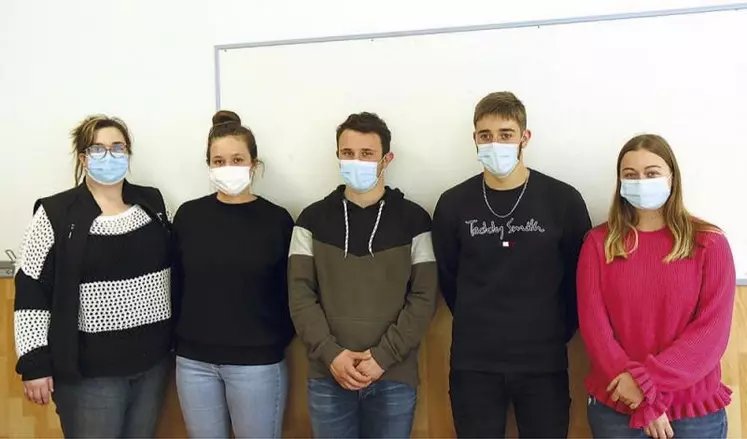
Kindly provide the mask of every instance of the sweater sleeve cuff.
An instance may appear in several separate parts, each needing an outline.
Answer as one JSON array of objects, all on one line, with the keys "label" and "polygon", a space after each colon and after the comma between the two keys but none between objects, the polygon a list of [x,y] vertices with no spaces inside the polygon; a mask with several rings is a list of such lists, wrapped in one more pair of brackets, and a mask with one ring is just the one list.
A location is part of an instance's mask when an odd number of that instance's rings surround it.
[{"label": "sweater sleeve cuff", "polygon": [[644,396],[644,400],[640,407],[631,415],[630,428],[643,428],[649,425],[653,421],[657,419],[668,410],[671,403],[671,395],[659,392],[652,378],[648,372],[645,366],[638,362],[630,361],[627,366],[629,372],[641,390]]},{"label": "sweater sleeve cuff", "polygon": [[335,342],[329,342],[320,348],[320,358],[328,368],[331,364],[344,349]]},{"label": "sweater sleeve cuff", "polygon": [[41,378],[49,377],[53,375],[52,370],[51,357],[47,345],[27,353],[18,360],[16,367],[16,372],[21,375],[23,381],[28,381]]},{"label": "sweater sleeve cuff", "polygon": [[397,362],[395,357],[385,349],[379,346],[371,348],[371,354],[374,359],[379,365],[382,369],[386,371],[393,365]]},{"label": "sweater sleeve cuff", "polygon": [[657,398],[657,390],[654,382],[645,367],[640,363],[631,361],[627,364],[626,368],[643,393],[645,402],[649,405],[652,405]]},{"label": "sweater sleeve cuff", "polygon": [[629,426],[632,428],[641,429],[646,427],[653,421],[657,419],[668,411],[670,405],[672,400],[671,394],[659,394],[655,400],[650,404],[644,400],[643,404],[632,414]]}]

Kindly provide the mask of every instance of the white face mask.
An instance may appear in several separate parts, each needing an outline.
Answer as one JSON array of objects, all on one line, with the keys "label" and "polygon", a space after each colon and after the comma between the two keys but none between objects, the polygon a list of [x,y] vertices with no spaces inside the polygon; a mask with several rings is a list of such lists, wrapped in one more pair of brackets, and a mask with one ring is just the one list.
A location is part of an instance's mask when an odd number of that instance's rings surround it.
[{"label": "white face mask", "polygon": [[224,166],[210,169],[209,174],[211,182],[218,191],[230,196],[235,196],[241,194],[251,184],[252,178],[251,166]]},{"label": "white face mask", "polygon": [[478,159],[487,170],[494,175],[503,178],[509,176],[515,169],[519,162],[520,144],[496,143],[491,143],[487,144],[478,144]]}]

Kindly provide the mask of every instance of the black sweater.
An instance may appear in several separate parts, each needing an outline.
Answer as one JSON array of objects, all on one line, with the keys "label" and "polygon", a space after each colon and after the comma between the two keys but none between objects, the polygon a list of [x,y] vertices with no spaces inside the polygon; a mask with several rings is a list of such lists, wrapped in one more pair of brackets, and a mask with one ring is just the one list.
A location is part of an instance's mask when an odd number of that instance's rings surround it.
[{"label": "black sweater", "polygon": [[575,278],[578,256],[585,233],[591,228],[588,212],[581,195],[570,186],[532,169],[524,195],[513,213],[502,219],[494,214],[503,216],[510,212],[522,192],[522,187],[505,191],[496,191],[486,188],[487,198],[495,214],[486,206],[482,174],[473,177],[444,193],[437,204],[433,221],[433,243],[439,270],[439,282],[446,301],[454,317],[452,355],[453,369],[489,372],[550,372],[567,368],[566,344],[577,329]]},{"label": "black sweater", "polygon": [[287,258],[293,226],[293,219],[286,210],[260,197],[250,203],[230,204],[220,202],[214,194],[181,205],[174,219],[176,259],[174,270],[174,297],[177,339],[177,354],[187,358],[217,364],[255,365],[276,363],[284,359],[284,351],[293,335],[293,329],[288,310],[287,279]]}]

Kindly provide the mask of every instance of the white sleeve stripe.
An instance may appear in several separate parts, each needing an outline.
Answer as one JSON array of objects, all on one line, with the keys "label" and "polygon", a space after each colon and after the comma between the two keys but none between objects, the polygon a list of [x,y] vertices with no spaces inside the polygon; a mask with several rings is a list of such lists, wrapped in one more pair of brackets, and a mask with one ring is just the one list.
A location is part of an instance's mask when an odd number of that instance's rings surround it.
[{"label": "white sleeve stripe", "polygon": [[47,346],[48,342],[48,333],[50,321],[50,312],[46,310],[27,310],[18,310],[14,312],[14,328],[16,353],[19,358],[24,355],[40,347]]},{"label": "white sleeve stripe", "polygon": [[54,243],[54,231],[43,207],[39,207],[32,220],[25,234],[18,263],[16,264],[17,270],[22,270],[28,276],[35,280],[40,278],[45,262]]},{"label": "white sleeve stripe", "polygon": [[300,255],[313,257],[313,240],[311,231],[302,227],[295,226],[293,230],[290,247],[289,256]]},{"label": "white sleeve stripe", "polygon": [[412,265],[421,264],[419,263],[435,262],[435,257],[433,249],[431,231],[425,232],[418,235],[413,238],[411,250],[411,261]]}]

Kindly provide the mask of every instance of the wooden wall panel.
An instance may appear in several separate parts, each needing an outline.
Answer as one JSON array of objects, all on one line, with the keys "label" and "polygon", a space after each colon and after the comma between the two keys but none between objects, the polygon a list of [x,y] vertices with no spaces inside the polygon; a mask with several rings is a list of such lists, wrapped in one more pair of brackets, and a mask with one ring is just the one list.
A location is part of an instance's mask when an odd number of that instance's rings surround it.
[{"label": "wooden wall panel", "polygon": [[19,376],[15,372],[16,355],[14,345],[13,312],[13,305],[14,291],[12,279],[0,279],[0,437],[17,437],[30,438],[34,437],[53,438],[62,437],[58,419],[53,405],[41,406],[28,402],[25,398]]},{"label": "wooden wall panel", "polygon": [[[12,279],[0,279],[0,405],[0,438],[40,437],[47,438],[61,437],[60,426],[53,405],[40,407],[25,400],[19,378],[13,369],[16,361],[13,340],[13,320],[12,316],[13,284]],[[420,359],[421,385],[419,389],[418,407],[412,437],[454,437],[448,393],[449,348],[451,339],[451,322],[449,312],[442,303],[421,348]],[[723,360],[723,379],[733,390],[733,403],[728,407],[730,439],[743,437],[743,427],[747,421],[747,287],[739,287],[737,294],[730,345]],[[296,339],[289,349],[290,391],[284,423],[284,436],[298,438],[311,436],[307,407],[306,385],[306,364],[304,348]],[[583,378],[588,369],[588,362],[581,342],[577,336],[570,344],[571,391],[573,399],[569,437],[581,438],[590,436],[585,414],[587,398],[583,389]],[[186,434],[174,386],[172,379],[159,425],[158,437],[183,438]],[[509,428],[509,437],[516,437],[516,426],[512,422]]]}]

